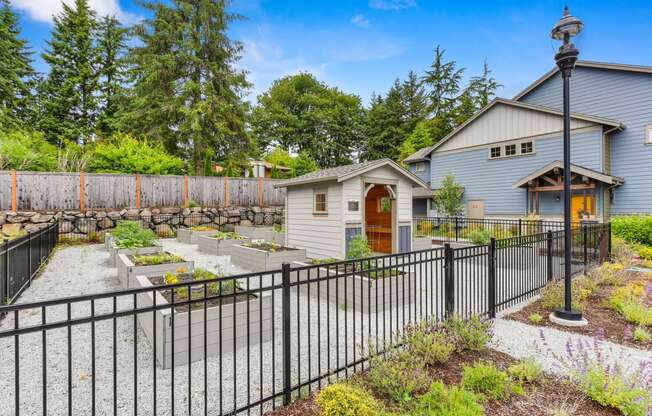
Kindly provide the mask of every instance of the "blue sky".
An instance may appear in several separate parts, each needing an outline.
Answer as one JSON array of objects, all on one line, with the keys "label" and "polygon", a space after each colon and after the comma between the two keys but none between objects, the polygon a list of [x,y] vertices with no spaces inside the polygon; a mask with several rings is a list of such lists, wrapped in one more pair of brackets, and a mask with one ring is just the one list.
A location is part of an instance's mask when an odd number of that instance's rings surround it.
[{"label": "blue sky", "polygon": [[[231,9],[246,16],[247,20],[235,23],[231,30],[232,37],[245,43],[245,52],[240,65],[250,72],[249,78],[254,84],[250,99],[268,88],[275,78],[301,71],[310,71],[320,79],[347,92],[357,94],[367,103],[372,92],[384,93],[396,77],[404,78],[411,68],[421,74],[429,66],[437,43],[447,50],[446,56],[466,68],[467,77],[480,73],[485,58],[503,87],[499,92],[500,96],[511,97],[552,67],[556,44],[549,39],[548,32],[560,16],[564,5],[568,3],[572,13],[584,20],[585,30],[575,42],[580,49],[582,59],[645,65],[652,65],[652,3],[645,1],[618,2],[598,0],[590,1],[468,1],[464,2],[424,0],[234,0]],[[51,28],[51,14],[60,10],[59,0],[10,0],[21,17],[23,35],[38,53],[43,49]],[[90,0],[92,6],[102,13],[116,14],[123,22],[132,23],[145,16],[145,11],[137,5],[135,0]],[[38,57],[35,66],[42,72],[48,69]]]}]

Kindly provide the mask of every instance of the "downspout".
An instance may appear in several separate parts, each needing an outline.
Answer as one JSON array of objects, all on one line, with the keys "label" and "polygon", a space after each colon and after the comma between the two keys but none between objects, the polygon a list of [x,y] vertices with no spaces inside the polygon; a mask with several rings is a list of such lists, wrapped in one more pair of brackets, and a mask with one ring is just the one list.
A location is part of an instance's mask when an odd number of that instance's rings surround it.
[{"label": "downspout", "polygon": [[[603,132],[603,143],[607,143],[608,135],[617,130],[621,130],[625,127],[621,124],[621,125],[614,127]],[[606,190],[607,192],[606,197],[609,198],[609,202],[611,205],[611,190],[617,186],[617,183],[607,187]],[[610,156],[609,161],[609,165],[608,174],[611,175],[611,144],[610,139],[608,143]],[[602,221],[604,222],[608,219],[605,217],[605,204],[606,202],[603,197],[602,217],[603,217]],[[604,154],[603,156],[603,163],[605,162]],[[608,170],[603,169],[606,174]]]}]

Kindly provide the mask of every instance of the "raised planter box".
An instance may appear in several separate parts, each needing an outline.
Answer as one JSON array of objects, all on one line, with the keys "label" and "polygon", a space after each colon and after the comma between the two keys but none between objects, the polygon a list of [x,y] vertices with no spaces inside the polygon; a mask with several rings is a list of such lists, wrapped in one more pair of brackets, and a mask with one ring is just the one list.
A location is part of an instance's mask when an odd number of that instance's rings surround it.
[{"label": "raised planter box", "polygon": [[286,262],[290,263],[294,261],[304,261],[306,258],[306,249],[292,249],[273,252],[237,244],[230,247],[231,255],[231,261],[240,267],[253,272],[280,269],[282,264]]},{"label": "raised planter box", "polygon": [[199,251],[220,256],[227,255],[231,255],[231,247],[234,245],[239,245],[247,242],[247,239],[220,239],[210,236],[200,235],[198,241]]},{"label": "raised planter box", "polygon": [[240,226],[239,225],[235,227],[235,231],[239,234],[244,236],[250,239],[258,239],[276,243],[281,245],[285,245],[285,233],[281,232],[274,231],[273,227]]},{"label": "raised planter box", "polygon": [[[156,333],[156,359],[159,366],[165,369],[172,368],[172,343],[174,327],[174,366],[187,364],[190,358],[191,362],[204,360],[204,336],[206,336],[206,356],[215,356],[223,352],[233,351],[235,345],[236,349],[248,345],[255,345],[271,339],[273,314],[271,293],[266,292],[257,296],[250,296],[248,300],[238,301],[234,304],[228,300],[229,296],[225,296],[222,305],[208,306],[206,310],[206,334],[204,334],[204,307],[189,311],[174,311],[174,323],[172,317],[172,308],[159,309],[154,313],[138,313],[138,322],[153,346]],[[138,307],[151,306],[156,296],[156,305],[170,305],[165,297],[158,291],[151,290],[138,294]],[[147,288],[154,287],[147,276],[135,276],[136,287]],[[190,336],[191,350],[187,345]]]},{"label": "raised planter box", "polygon": [[122,254],[118,254],[117,258],[118,278],[122,287],[125,288],[131,288],[135,286],[135,278],[140,275],[145,276],[157,276],[176,272],[181,269],[185,269],[187,271],[194,271],[194,261],[188,261],[151,265],[136,265],[132,260],[132,255]]},{"label": "raised planter box", "polygon": [[[414,273],[405,268],[401,275],[376,279],[356,274],[340,272],[338,278],[338,273],[326,265],[297,271],[291,273],[291,282],[315,280],[313,283],[293,286],[299,288],[301,293],[306,293],[309,285],[311,296],[317,296],[325,298],[343,308],[352,308],[356,311],[367,313],[399,308],[408,308],[408,304],[419,300],[417,284],[417,280]],[[294,267],[309,266],[307,262],[293,262]]]},{"label": "raised planter box", "polygon": [[117,260],[118,254],[136,255],[149,254],[153,254],[163,252],[161,244],[156,241],[154,246],[135,248],[119,248],[113,239],[110,244],[109,255],[109,264],[113,267],[117,267]]},{"label": "raised planter box", "polygon": [[199,240],[199,236],[208,236],[213,235],[219,231],[217,228],[213,230],[203,231],[198,231],[187,228],[179,228],[177,231],[177,241],[188,244],[198,244]]},{"label": "raised planter box", "polygon": [[412,240],[412,251],[416,251],[427,250],[432,248],[432,238],[430,237],[414,237]]}]

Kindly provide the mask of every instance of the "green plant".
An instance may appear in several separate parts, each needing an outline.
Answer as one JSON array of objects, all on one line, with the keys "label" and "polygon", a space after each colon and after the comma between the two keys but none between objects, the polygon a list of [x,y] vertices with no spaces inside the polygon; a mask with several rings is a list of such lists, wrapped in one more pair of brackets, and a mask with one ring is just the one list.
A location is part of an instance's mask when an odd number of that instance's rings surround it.
[{"label": "green plant", "polygon": [[491,240],[491,234],[489,231],[482,229],[473,229],[469,234],[469,239],[473,244],[480,245],[488,245]]},{"label": "green plant", "polygon": [[641,326],[648,326],[652,325],[652,308],[647,306],[640,301],[634,301],[630,299],[623,303],[621,309],[621,313],[625,320],[631,323]]},{"label": "green plant", "polygon": [[421,235],[429,236],[432,235],[433,225],[431,222],[427,221],[422,221],[418,224],[417,228]]},{"label": "green plant", "polygon": [[492,325],[491,321],[484,321],[477,316],[473,316],[468,319],[464,319],[456,315],[444,320],[444,327],[449,335],[449,339],[455,346],[456,350],[461,352],[466,350],[475,351],[480,351],[485,349],[492,336]]},{"label": "green plant", "polygon": [[532,323],[536,325],[537,325],[541,322],[543,318],[540,314],[536,313],[533,313],[529,315],[528,320]]},{"label": "green plant", "polygon": [[380,406],[371,394],[359,387],[346,383],[338,383],[326,387],[318,394],[315,400],[320,409],[320,416],[375,416],[379,414],[380,410]]},{"label": "green plant", "polygon": [[430,377],[423,367],[423,363],[408,352],[398,350],[391,353],[385,358],[378,356],[372,357],[370,361],[370,370],[368,374],[367,380],[375,392],[395,402],[404,404],[412,401],[415,396],[423,392],[430,382]]},{"label": "green plant", "polygon": [[643,246],[638,248],[638,254],[641,259],[646,260],[652,260],[652,247],[648,246]]},{"label": "green plant", "polygon": [[0,132],[0,170],[18,170],[41,171],[54,171],[57,167],[57,148],[48,142],[41,133],[22,131],[11,131],[9,132]]},{"label": "green plant", "polygon": [[273,229],[273,231],[280,233],[285,233],[286,231],[286,229],[280,224],[274,224]]},{"label": "green plant", "polygon": [[[541,291],[541,306],[549,310],[551,310],[564,306],[564,281],[554,281],[545,286]],[[584,307],[583,306],[580,300],[581,295],[576,283],[573,281],[572,300],[572,308],[580,310]]]},{"label": "green plant", "polygon": [[192,199],[188,199],[184,205],[184,208],[193,208],[200,207],[200,204],[195,201]]},{"label": "green plant", "polygon": [[138,222],[134,221],[120,221],[112,233],[116,244],[120,248],[132,248],[149,247],[154,245],[156,240],[156,236],[153,230],[142,228]]},{"label": "green plant", "polygon": [[435,325],[428,323],[423,323],[407,329],[403,340],[406,350],[422,361],[426,366],[433,366],[447,362],[455,347],[453,343],[447,340],[447,335],[441,326]]},{"label": "green plant", "polygon": [[610,372],[602,366],[598,365],[594,365],[579,377],[579,386],[582,391],[593,400],[603,406],[611,407],[617,409],[625,416],[647,416],[649,407],[652,403],[652,392],[640,387],[636,387],[620,376]]},{"label": "green plant", "polygon": [[434,204],[438,213],[445,215],[449,217],[453,217],[461,215],[463,210],[463,197],[464,187],[456,182],[454,175],[449,174],[444,177],[434,196]]},{"label": "green plant", "polygon": [[590,276],[595,280],[598,285],[607,286],[611,286],[619,284],[623,280],[624,274],[624,264],[617,262],[605,262],[599,267],[591,271]]},{"label": "green plant", "polygon": [[184,262],[184,259],[182,257],[166,252],[161,253],[142,255],[134,255],[134,264],[139,266],[146,265],[155,265],[171,263],[175,263]]},{"label": "green plant", "polygon": [[347,251],[347,259],[359,259],[372,256],[373,252],[371,248],[365,235],[357,235],[351,239],[349,243],[349,247]]},{"label": "green plant", "polygon": [[635,342],[644,343],[648,342],[652,339],[652,335],[643,327],[642,326],[638,326],[635,330],[632,337]]},{"label": "green plant", "polygon": [[616,262],[623,264],[625,266],[630,266],[633,262],[636,253],[630,245],[624,239],[613,236],[612,241],[612,259]]},{"label": "green plant", "polygon": [[507,370],[508,374],[512,377],[512,379],[520,384],[527,383],[531,383],[539,379],[542,374],[542,370],[541,366],[532,359],[525,359],[516,364],[509,366]]},{"label": "green plant", "polygon": [[493,363],[483,362],[477,362],[471,366],[466,366],[463,368],[461,385],[465,388],[475,392],[480,393],[493,400],[497,401],[506,399],[513,393],[522,394],[522,387],[512,382],[508,373],[497,368]]},{"label": "green plant", "polygon": [[630,215],[626,216],[616,216],[611,219],[611,227],[613,235],[622,239],[629,243],[635,243],[652,246],[652,215]]},{"label": "green plant", "polygon": [[205,225],[195,225],[197,226],[192,226],[190,229],[193,231],[199,231],[197,232],[208,231],[215,231],[215,228],[211,226]]},{"label": "green plant", "polygon": [[419,397],[414,410],[410,412],[410,416],[481,416],[485,414],[483,406],[480,403],[480,398],[474,393],[459,386],[446,387],[443,382],[439,381],[432,384],[428,392]]},{"label": "green plant", "polygon": [[218,231],[218,232],[210,237],[221,240],[234,239],[240,240],[241,239],[245,239],[245,237],[241,235],[236,232],[226,232]]}]

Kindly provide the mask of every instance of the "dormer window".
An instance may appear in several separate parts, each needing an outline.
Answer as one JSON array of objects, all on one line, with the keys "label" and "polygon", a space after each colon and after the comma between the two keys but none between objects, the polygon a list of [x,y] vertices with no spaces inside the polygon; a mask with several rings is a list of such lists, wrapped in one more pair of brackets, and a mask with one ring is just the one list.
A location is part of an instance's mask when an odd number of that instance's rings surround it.
[{"label": "dormer window", "polygon": [[415,164],[415,172],[424,172],[425,170],[425,163],[423,162],[419,162]]}]

